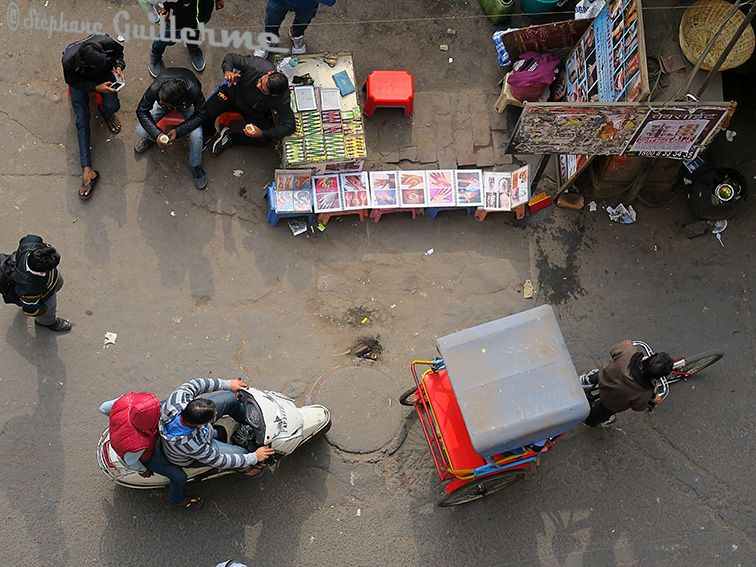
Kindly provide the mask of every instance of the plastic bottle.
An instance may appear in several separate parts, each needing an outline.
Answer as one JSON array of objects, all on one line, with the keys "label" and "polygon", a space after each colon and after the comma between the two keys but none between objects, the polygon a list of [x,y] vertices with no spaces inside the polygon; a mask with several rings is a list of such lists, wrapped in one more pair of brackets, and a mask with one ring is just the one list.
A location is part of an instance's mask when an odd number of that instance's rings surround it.
[{"label": "plastic bottle", "polygon": [[298,63],[298,57],[286,57],[277,65],[277,70],[285,75],[290,80],[294,75],[295,70]]}]

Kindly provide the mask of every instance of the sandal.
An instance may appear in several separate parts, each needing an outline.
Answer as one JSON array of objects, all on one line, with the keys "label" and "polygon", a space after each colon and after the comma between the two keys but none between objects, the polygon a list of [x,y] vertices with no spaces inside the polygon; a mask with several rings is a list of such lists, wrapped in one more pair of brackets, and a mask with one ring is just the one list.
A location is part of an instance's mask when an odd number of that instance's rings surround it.
[{"label": "sandal", "polygon": [[[81,200],[88,200],[91,196],[92,192],[95,188],[100,178],[99,172],[95,170],[96,177],[90,180],[90,182],[86,184],[81,186],[78,194]],[[81,191],[84,190],[84,192]]]},{"label": "sandal", "polygon": [[101,105],[98,106],[99,111],[106,123],[112,134],[118,134],[121,130],[121,126],[119,122],[115,113],[108,119],[105,119],[104,111]]},{"label": "sandal", "polygon": [[182,508],[200,508],[203,503],[202,497],[196,496],[186,496],[183,501],[174,505]]},{"label": "sandal", "polygon": [[257,464],[255,465],[251,465],[243,469],[238,470],[239,473],[252,477],[259,476],[264,470],[262,465]]}]

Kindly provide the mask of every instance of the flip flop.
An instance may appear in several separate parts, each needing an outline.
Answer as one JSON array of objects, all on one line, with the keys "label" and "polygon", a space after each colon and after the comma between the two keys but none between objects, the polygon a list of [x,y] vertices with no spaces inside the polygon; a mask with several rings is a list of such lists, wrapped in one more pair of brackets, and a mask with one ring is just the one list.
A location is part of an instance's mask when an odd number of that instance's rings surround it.
[{"label": "flip flop", "polygon": [[264,471],[263,466],[258,464],[259,465],[251,465],[247,468],[241,469],[238,472],[246,476],[254,477],[260,475]]},{"label": "flip flop", "polygon": [[182,508],[200,508],[203,503],[203,499],[198,496],[188,496],[181,502],[174,505]]},{"label": "flip flop", "polygon": [[[86,184],[81,186],[78,194],[81,200],[88,200],[91,196],[92,192],[95,188],[100,178],[99,172],[95,170],[96,177],[90,180],[90,182]],[[83,194],[80,189],[84,189],[85,191]]]},{"label": "flip flop", "polygon": [[102,116],[110,130],[113,135],[118,134],[121,130],[121,126],[116,126],[114,118],[117,117],[115,113],[108,119],[104,118],[104,112],[101,105],[98,105],[99,112]]}]

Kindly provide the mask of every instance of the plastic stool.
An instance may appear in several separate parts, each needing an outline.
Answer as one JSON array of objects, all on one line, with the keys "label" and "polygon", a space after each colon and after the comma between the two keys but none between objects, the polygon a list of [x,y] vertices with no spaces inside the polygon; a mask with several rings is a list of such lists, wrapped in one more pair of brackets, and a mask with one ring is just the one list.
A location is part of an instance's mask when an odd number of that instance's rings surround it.
[{"label": "plastic stool", "polygon": [[375,109],[379,107],[399,107],[405,109],[405,117],[409,117],[413,114],[414,94],[413,76],[406,71],[398,71],[378,70],[370,73],[361,88],[368,94],[363,111],[366,116],[371,117]]},{"label": "plastic stool", "polygon": [[316,218],[320,224],[326,225],[332,216],[337,216],[351,214],[359,214],[359,220],[364,222],[367,218],[369,209],[357,209],[351,210],[319,213]]},{"label": "plastic stool", "polygon": [[218,121],[220,129],[225,127],[229,127],[231,122],[238,120],[246,123],[245,119],[242,115],[232,111],[227,111],[229,112],[225,112],[219,116]]},{"label": "plastic stool", "polygon": [[474,215],[475,219],[479,221],[483,221],[486,217],[489,212],[514,212],[517,220],[522,219],[525,215],[525,204],[523,204],[511,211],[487,211],[481,208],[475,210]]},{"label": "plastic stool", "polygon": [[275,184],[271,183],[266,189],[263,196],[268,200],[268,212],[266,218],[266,222],[269,226],[273,227],[277,226],[278,222],[281,218],[307,216],[309,224],[313,224],[317,221],[317,216],[314,212],[306,213],[301,212],[281,213],[277,213],[275,210],[275,197],[273,193],[275,189]]},{"label": "plastic stool", "polygon": [[167,126],[177,126],[184,122],[185,120],[184,116],[178,111],[172,111],[167,114],[159,121],[158,121],[157,125],[164,133]]},{"label": "plastic stool", "polygon": [[423,208],[396,208],[390,209],[372,209],[369,214],[369,218],[375,222],[379,222],[382,216],[383,215],[388,213],[407,212],[411,212],[413,221],[415,219],[423,213]]},{"label": "plastic stool", "polygon": [[425,209],[425,216],[432,220],[434,220],[439,212],[443,211],[452,210],[466,210],[468,216],[473,216],[476,210],[476,207],[431,207]]},{"label": "plastic stool", "polygon": [[[102,104],[102,97],[99,93],[95,92],[91,92],[90,95],[95,95],[98,106]],[[68,99],[70,100],[71,98],[70,91],[70,87],[67,92]]]}]

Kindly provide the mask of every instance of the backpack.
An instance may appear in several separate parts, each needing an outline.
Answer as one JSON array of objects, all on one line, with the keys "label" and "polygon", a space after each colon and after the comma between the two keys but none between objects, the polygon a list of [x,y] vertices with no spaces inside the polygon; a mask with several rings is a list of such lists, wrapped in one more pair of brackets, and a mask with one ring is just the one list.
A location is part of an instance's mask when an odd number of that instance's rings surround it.
[{"label": "backpack", "polygon": [[0,253],[0,293],[5,303],[20,305],[20,299],[16,292],[14,275],[16,267],[16,252],[10,255]]}]

